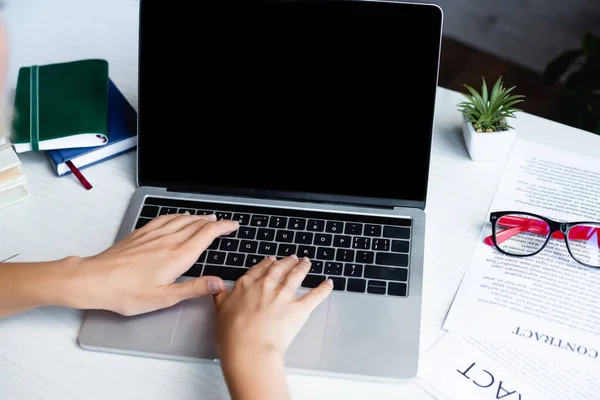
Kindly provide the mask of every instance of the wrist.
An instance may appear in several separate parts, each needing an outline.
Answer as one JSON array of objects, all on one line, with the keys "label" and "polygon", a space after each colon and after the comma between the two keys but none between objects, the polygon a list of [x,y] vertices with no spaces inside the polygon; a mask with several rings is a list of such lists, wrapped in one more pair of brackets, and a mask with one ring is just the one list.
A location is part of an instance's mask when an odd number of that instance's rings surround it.
[{"label": "wrist", "polygon": [[258,398],[266,400],[274,399],[281,400],[287,399],[287,388],[285,378],[284,354],[274,349],[256,348],[251,349],[247,349],[231,352],[221,359],[222,370],[233,400],[237,400],[254,399]]},{"label": "wrist", "polygon": [[[228,351],[222,351],[221,362],[224,369],[245,369],[254,365],[259,365],[266,364],[275,366],[280,365],[284,365],[284,356],[281,352],[274,348],[257,346],[242,346],[232,346]],[[251,372],[252,368],[249,369]]]},{"label": "wrist", "polygon": [[82,294],[86,291],[83,287],[83,269],[82,271],[83,258],[72,256],[58,260],[39,264],[32,277],[32,283],[28,284],[31,295],[40,306],[57,306],[73,308],[84,308],[84,302]]}]

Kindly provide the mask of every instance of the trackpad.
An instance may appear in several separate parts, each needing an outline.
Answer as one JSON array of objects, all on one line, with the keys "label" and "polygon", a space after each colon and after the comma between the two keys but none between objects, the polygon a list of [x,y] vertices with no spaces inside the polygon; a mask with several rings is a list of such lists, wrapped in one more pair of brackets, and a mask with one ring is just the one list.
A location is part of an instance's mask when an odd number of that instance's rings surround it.
[{"label": "trackpad", "polygon": [[312,367],[320,364],[324,341],[327,318],[329,306],[329,297],[312,312],[311,316],[307,322],[289,347],[285,358],[287,366],[294,367]]},{"label": "trackpad", "polygon": [[178,314],[174,324],[172,335],[169,345],[169,353],[190,357],[210,359],[218,359],[216,347],[216,318],[214,302],[212,296],[204,296],[204,297],[187,300],[181,303]]},{"label": "trackpad", "polygon": [[[186,301],[181,303],[169,345],[169,353],[190,357],[194,357],[210,359],[217,359],[215,322],[216,318],[214,302],[211,296]],[[290,346],[286,354],[286,365],[293,367],[307,367],[316,366],[320,364],[324,341],[329,301],[329,297],[315,309],[309,319]],[[303,294],[299,293],[299,297]]]}]

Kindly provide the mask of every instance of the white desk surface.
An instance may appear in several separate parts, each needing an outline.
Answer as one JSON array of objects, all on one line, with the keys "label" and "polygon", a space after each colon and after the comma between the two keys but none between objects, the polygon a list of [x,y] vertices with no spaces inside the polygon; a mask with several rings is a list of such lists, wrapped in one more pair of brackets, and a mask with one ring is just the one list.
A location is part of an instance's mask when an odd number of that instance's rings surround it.
[{"label": "white desk surface", "polygon": [[[81,349],[76,341],[83,315],[81,311],[56,308],[44,308],[0,320],[0,398],[5,399],[225,399],[229,396],[218,366],[89,352]],[[443,333],[440,328],[468,263],[503,167],[503,162],[475,163],[468,158],[460,129],[460,117],[455,109],[460,95],[441,88],[438,94],[427,208],[426,245],[421,353],[427,351]],[[18,205],[0,211],[0,259],[19,253],[16,261],[52,260],[74,254],[83,256],[97,253],[111,245],[135,185],[135,154],[131,153],[85,170],[85,175],[95,188],[86,192],[74,177],[56,178],[42,154],[22,154],[21,158],[29,183],[31,197]],[[95,57],[109,59],[111,77],[137,109],[137,0],[10,0],[5,15],[11,37],[8,89],[15,88],[17,69],[21,66]],[[351,381],[290,374],[288,379],[294,399],[432,399],[414,380],[399,385]],[[521,114],[515,124],[519,137],[594,156],[600,155],[600,137],[527,114]]]}]

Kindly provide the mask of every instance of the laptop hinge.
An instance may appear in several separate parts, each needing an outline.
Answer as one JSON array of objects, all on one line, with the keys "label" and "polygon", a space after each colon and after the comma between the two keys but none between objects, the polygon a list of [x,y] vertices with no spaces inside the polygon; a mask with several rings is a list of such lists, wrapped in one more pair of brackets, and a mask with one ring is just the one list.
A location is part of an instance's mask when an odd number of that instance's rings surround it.
[{"label": "laptop hinge", "polygon": [[[364,208],[371,208],[383,210],[393,210],[401,205],[382,204],[372,203],[367,200],[369,199],[357,199],[357,201],[345,201],[338,198],[329,197],[325,199],[316,198],[313,196],[305,196],[265,195],[265,193],[236,193],[192,190],[173,189],[166,188],[166,192],[175,192],[179,193],[183,192],[199,194],[207,194],[219,196],[231,196],[250,199],[250,200],[263,199],[282,201],[287,201],[304,203],[321,204],[347,206],[352,206]],[[408,207],[414,207],[414,205],[408,205]]]}]

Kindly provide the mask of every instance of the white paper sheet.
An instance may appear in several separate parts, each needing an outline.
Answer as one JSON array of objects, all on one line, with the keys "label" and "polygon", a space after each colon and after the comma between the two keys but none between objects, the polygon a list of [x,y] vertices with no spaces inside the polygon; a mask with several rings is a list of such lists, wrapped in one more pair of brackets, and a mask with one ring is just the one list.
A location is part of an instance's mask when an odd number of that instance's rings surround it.
[{"label": "white paper sheet", "polygon": [[[600,370],[600,270],[581,266],[570,257],[563,239],[551,239],[545,249],[535,256],[518,258],[505,255],[484,243],[484,238],[492,233],[489,220],[484,225],[470,265],[464,277],[443,328],[466,337],[475,336],[496,343],[502,343],[542,355],[559,358],[564,362],[571,362],[575,365],[586,363]],[[590,158],[525,141],[517,140],[510,155],[489,211],[527,211],[561,221],[591,220],[600,222],[600,159]]]},{"label": "white paper sheet", "polygon": [[594,400],[600,399],[600,374],[593,370],[565,369],[561,364],[526,355],[517,351],[471,338],[463,338],[449,331],[424,357],[420,365],[418,376],[420,385],[438,399],[455,400]]}]

